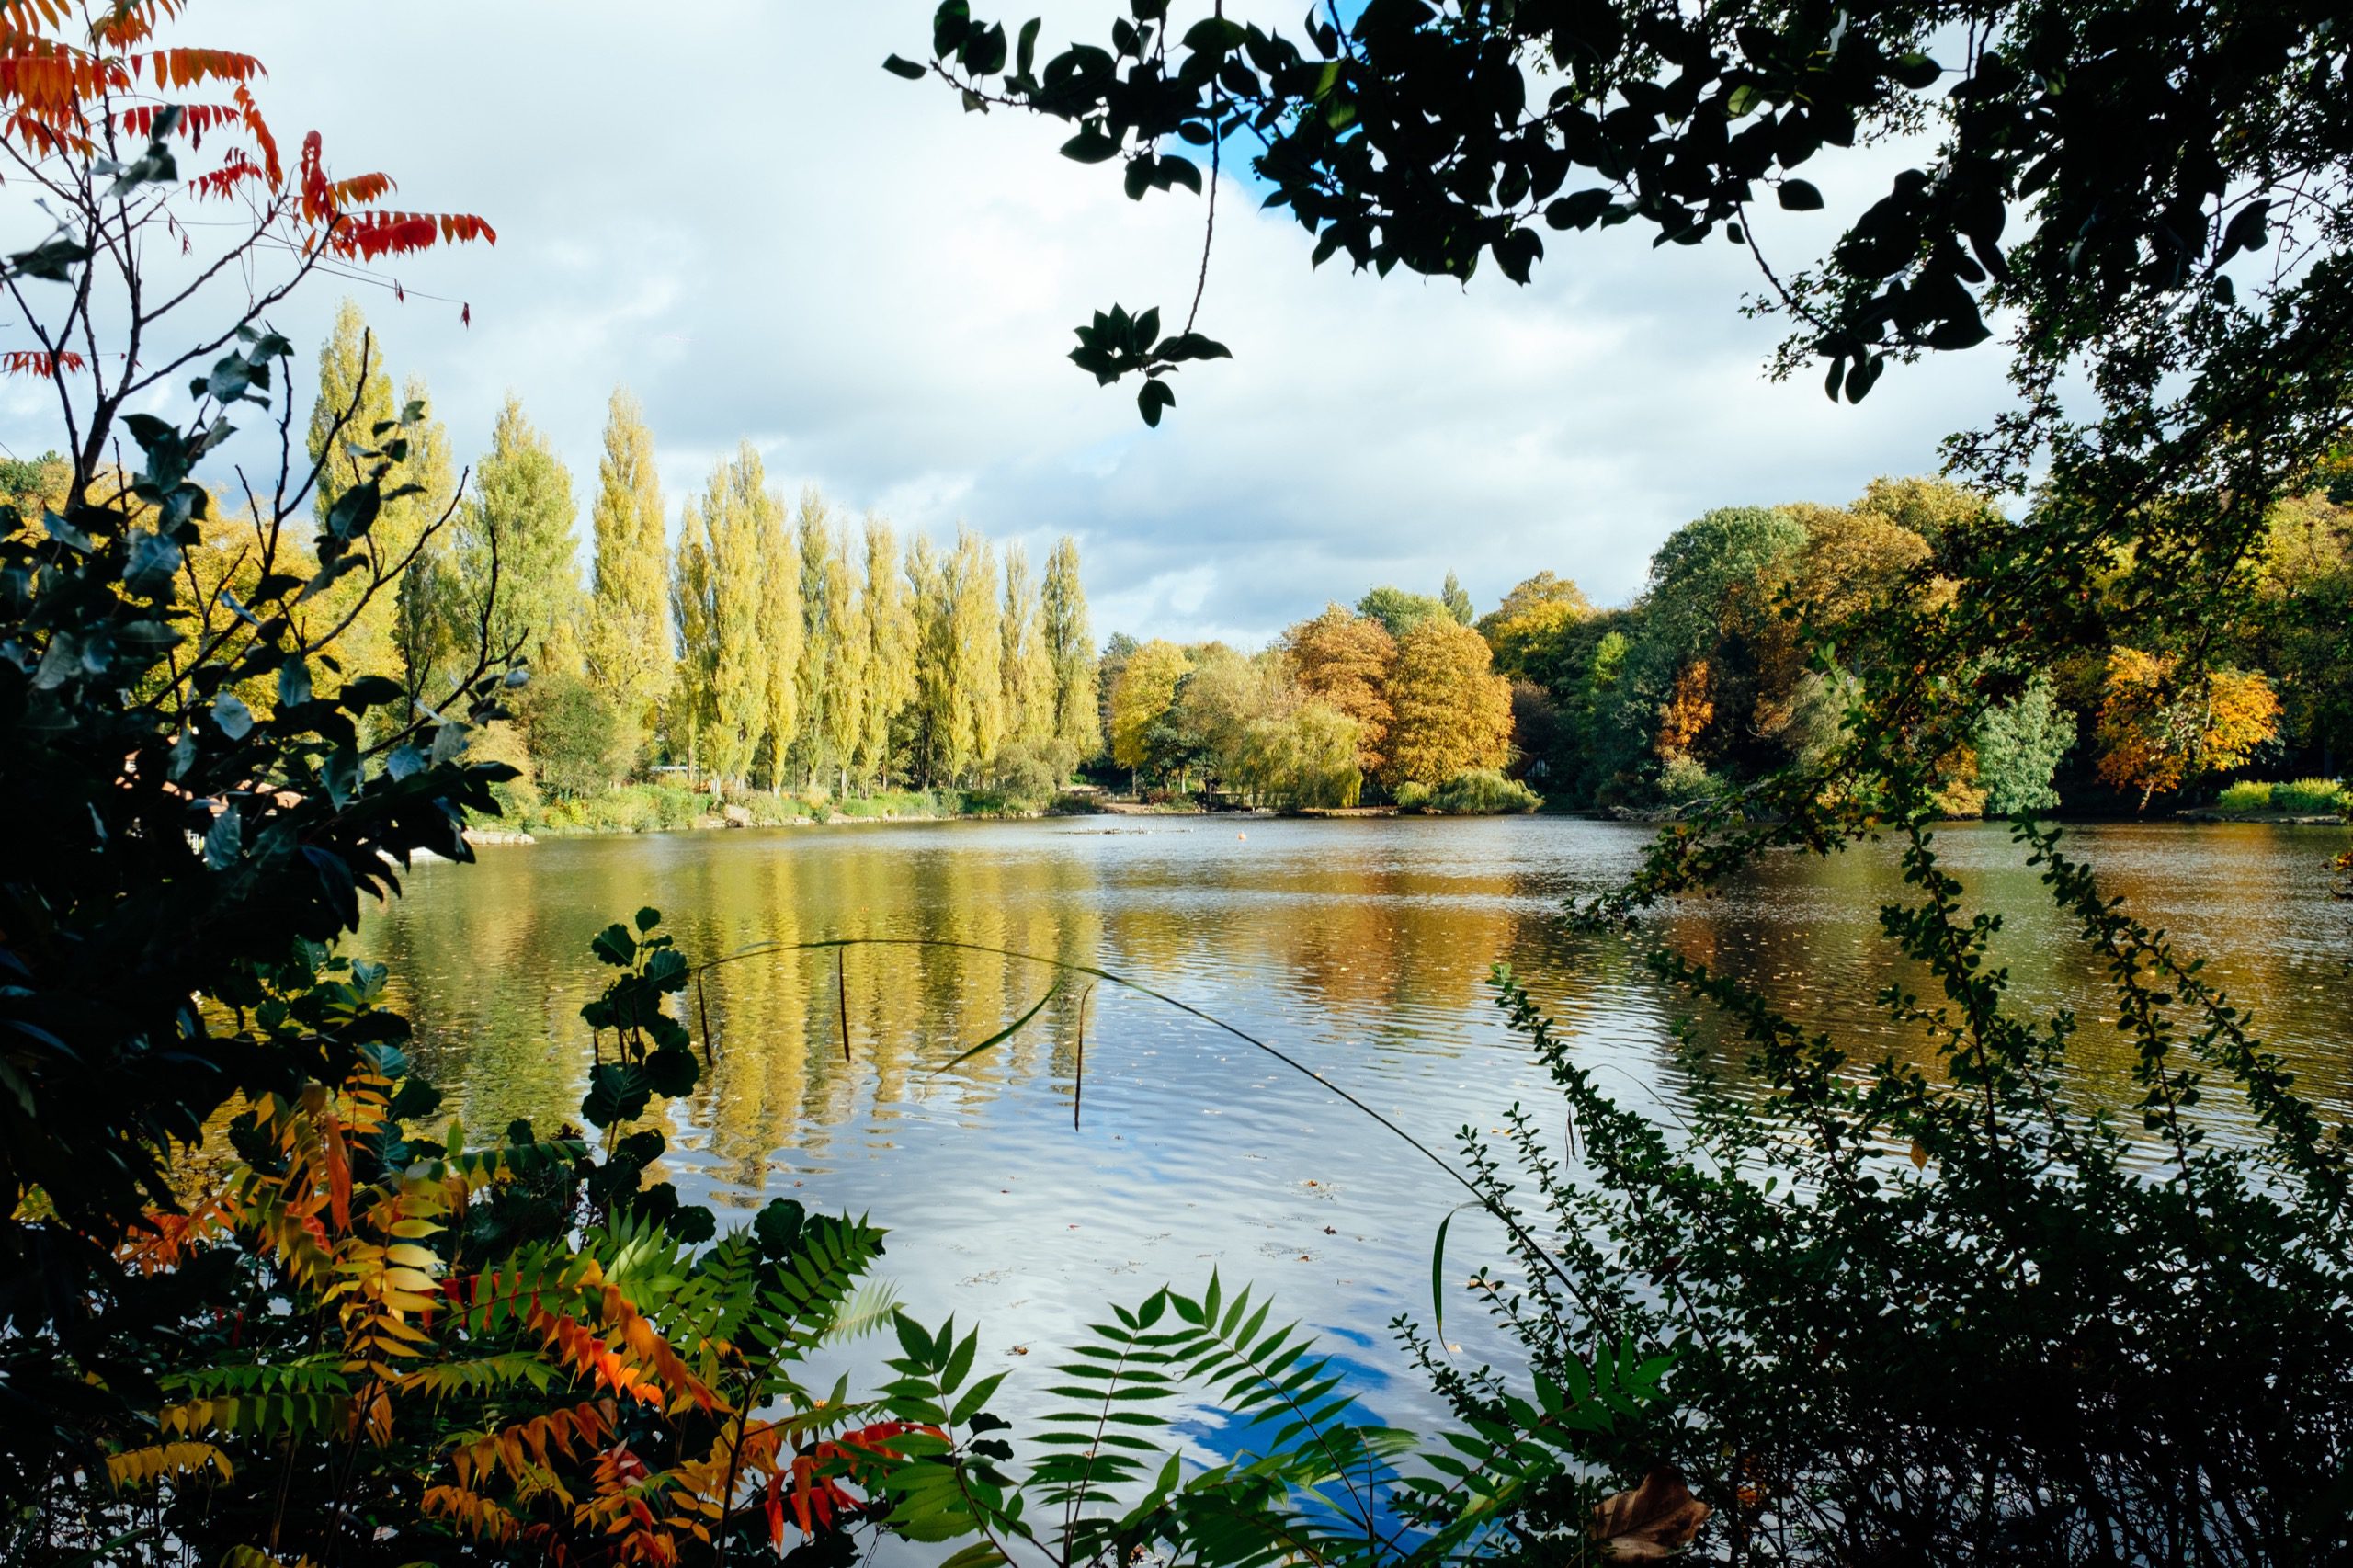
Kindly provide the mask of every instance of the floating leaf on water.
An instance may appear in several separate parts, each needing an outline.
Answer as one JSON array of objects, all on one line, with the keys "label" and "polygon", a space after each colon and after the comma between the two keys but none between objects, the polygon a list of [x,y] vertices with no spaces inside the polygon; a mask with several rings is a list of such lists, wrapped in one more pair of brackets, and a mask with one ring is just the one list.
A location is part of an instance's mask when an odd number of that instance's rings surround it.
[{"label": "floating leaf on water", "polygon": [[1636,1489],[1610,1496],[1597,1506],[1590,1535],[1604,1544],[1608,1556],[1623,1561],[1664,1560],[1689,1543],[1711,1513],[1710,1506],[1692,1496],[1677,1472],[1664,1465],[1652,1470]]}]

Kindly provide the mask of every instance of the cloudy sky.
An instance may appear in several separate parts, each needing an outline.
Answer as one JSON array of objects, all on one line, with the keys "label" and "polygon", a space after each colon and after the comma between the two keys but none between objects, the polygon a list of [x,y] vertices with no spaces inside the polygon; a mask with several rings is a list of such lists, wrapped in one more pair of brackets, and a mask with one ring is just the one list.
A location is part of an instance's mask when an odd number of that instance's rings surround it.
[{"label": "cloudy sky", "polygon": [[[1931,469],[1939,435],[1984,417],[1998,395],[1998,364],[1983,353],[1891,375],[1861,409],[1828,405],[1813,379],[1777,387],[1760,370],[1777,331],[1737,313],[1756,274],[1730,244],[1653,252],[1643,234],[1557,235],[1530,289],[1484,272],[1471,287],[1310,269],[1304,234],[1229,184],[1201,324],[1237,356],[1178,378],[1179,406],[1155,433],[1136,419],[1131,388],[1100,389],[1064,360],[1073,324],[1114,301],[1181,317],[1199,258],[1200,200],[1183,193],[1129,203],[1115,173],[1059,159],[1054,123],[961,113],[951,94],[882,74],[886,52],[924,53],[925,0],[682,0],[654,8],[584,0],[416,0],[392,10],[330,0],[221,0],[196,7],[186,38],[253,51],[271,72],[261,100],[282,135],[319,128],[333,172],[392,171],[402,206],[482,212],[501,240],[401,267],[409,301],[355,284],[398,375],[423,373],[464,458],[481,450],[498,403],[511,391],[567,459],[585,511],[608,392],[626,382],[646,403],[673,506],[741,438],[763,450],[771,477],[942,535],[962,521],[999,539],[1080,538],[1097,631],[1256,642],[1292,619],[1383,580],[1430,592],[1452,568],[1483,608],[1539,568],[1572,574],[1603,603],[1630,598],[1654,544],[1711,505],[1851,497],[1872,474]],[[1099,37],[1118,5],[1068,0],[1046,7],[1045,40]],[[324,281],[277,318],[298,345],[318,340],[344,286]],[[1833,237],[1824,215],[1785,218],[1767,240],[1792,260]],[[19,452],[55,443],[19,394],[0,404],[0,430]],[[1823,176],[1832,212],[1854,187]]]}]

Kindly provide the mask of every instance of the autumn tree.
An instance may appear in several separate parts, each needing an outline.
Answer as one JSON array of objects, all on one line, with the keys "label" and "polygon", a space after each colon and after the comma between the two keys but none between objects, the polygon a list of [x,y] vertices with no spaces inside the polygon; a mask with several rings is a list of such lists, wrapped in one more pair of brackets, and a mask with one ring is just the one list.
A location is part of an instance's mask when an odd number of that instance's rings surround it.
[{"label": "autumn tree", "polygon": [[[782,499],[767,484],[764,464],[749,440],[741,443],[728,479],[729,517],[740,541],[741,563],[719,593],[723,626],[736,624],[725,608],[740,600],[743,732],[746,747],[745,768],[765,758],[769,789],[781,790],[787,756],[800,722],[801,669],[804,655],[803,574],[799,552]],[[725,687],[719,701],[722,717],[728,711]]]},{"label": "autumn tree", "polygon": [[1427,618],[1400,639],[1385,692],[1392,714],[1381,780],[1392,790],[1406,781],[1434,787],[1466,770],[1506,767],[1512,757],[1510,683],[1493,673],[1487,642],[1476,631],[1449,616]]},{"label": "autumn tree", "polygon": [[2177,790],[2193,774],[2235,767],[2276,734],[2281,708],[2269,682],[2262,674],[2232,670],[2188,671],[2177,655],[2153,655],[2136,649],[2118,648],[2109,656],[2106,688],[2097,724],[2099,777],[2120,789],[2138,791],[2143,808],[2154,794]]},{"label": "autumn tree", "polygon": [[1066,535],[1058,540],[1049,559],[1041,592],[1042,639],[1052,678],[1053,733],[1074,758],[1083,760],[1095,755],[1103,745],[1097,665],[1075,541]]},{"label": "autumn tree", "polygon": [[591,510],[594,551],[591,591],[583,642],[588,675],[613,705],[616,722],[614,749],[627,762],[641,756],[672,687],[673,661],[665,510],[652,437],[636,398],[617,387],[609,401],[597,493]]},{"label": "autumn tree", "polygon": [[1392,711],[1386,688],[1398,645],[1380,621],[1354,614],[1334,602],[1318,616],[1289,628],[1279,642],[1302,689],[1353,720],[1357,727],[1359,768],[1376,775],[1385,767],[1385,744]]},{"label": "autumn tree", "polygon": [[834,767],[835,789],[847,794],[852,763],[865,730],[872,679],[870,635],[867,623],[867,609],[858,592],[858,576],[849,562],[847,529],[831,529],[824,584],[826,625],[831,641],[832,687],[824,709],[824,747]]},{"label": "autumn tree", "polygon": [[1026,552],[1017,541],[1006,545],[1003,561],[1004,590],[1000,616],[1000,668],[1007,741],[1035,747],[1055,740],[1059,719],[1056,672],[1045,628],[1041,590],[1031,572]]},{"label": "autumn tree", "polygon": [[945,563],[940,580],[949,692],[947,718],[961,765],[952,771],[958,778],[991,764],[1006,736],[998,574],[994,552],[985,538],[960,527],[954,550]]},{"label": "autumn tree", "polygon": [[[768,545],[790,563],[790,539],[782,539],[781,508],[767,492],[757,455],[745,442],[735,460],[716,465],[699,504],[689,501],[682,516],[673,582],[674,616],[681,652],[678,676],[682,699],[674,707],[684,718],[689,758],[722,790],[745,781],[772,720],[769,640],[762,631],[763,598],[772,586],[774,557],[762,551],[764,523]],[[797,630],[798,613],[785,619]]]},{"label": "autumn tree", "polygon": [[916,698],[917,618],[909,599],[897,542],[890,526],[881,518],[869,516],[864,529],[863,625],[869,642],[856,763],[861,778],[887,780],[891,770],[893,724]]},{"label": "autumn tree", "polygon": [[854,628],[847,624],[847,564],[832,509],[813,486],[804,486],[795,511],[794,532],[799,553],[799,607],[801,630],[796,676],[798,710],[795,727],[789,736],[790,749],[805,776],[813,780],[818,772],[831,765],[835,708],[858,703],[858,692],[844,680],[846,664],[856,664],[859,651],[849,645]]},{"label": "autumn tree", "polygon": [[1148,759],[1151,730],[1165,719],[1175,700],[1178,684],[1191,669],[1191,662],[1182,648],[1156,638],[1137,647],[1120,668],[1110,697],[1110,755],[1114,764],[1137,776]]}]

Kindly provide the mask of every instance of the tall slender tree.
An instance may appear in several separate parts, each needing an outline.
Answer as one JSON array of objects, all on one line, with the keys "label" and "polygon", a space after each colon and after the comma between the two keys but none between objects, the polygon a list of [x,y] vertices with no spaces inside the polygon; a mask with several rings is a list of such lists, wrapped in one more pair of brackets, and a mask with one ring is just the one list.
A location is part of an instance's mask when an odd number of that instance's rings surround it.
[{"label": "tall slender tree", "polygon": [[748,440],[741,445],[729,483],[730,509],[739,528],[736,591],[744,600],[743,654],[750,704],[745,722],[748,747],[746,764],[764,747],[769,789],[780,790],[800,709],[798,680],[803,653],[800,564],[782,499],[767,484],[764,465]]},{"label": "tall slender tree", "polygon": [[1097,666],[1075,541],[1066,535],[1059,540],[1049,558],[1041,591],[1041,620],[1044,649],[1052,672],[1054,734],[1081,760],[1094,756],[1103,744]]},{"label": "tall slender tree", "polygon": [[[321,525],[371,460],[346,449],[372,447],[400,413],[381,339],[371,332],[357,302],[346,298],[319,355],[317,391],[306,437],[306,451],[319,468],[313,506]],[[409,458],[386,475],[381,486],[388,498],[367,533],[365,549],[385,571],[399,567],[446,508],[450,498],[446,433],[436,428],[437,442],[412,432]],[[392,593],[379,593],[358,608],[336,641],[336,658],[346,679],[371,674],[402,680],[415,693],[426,684],[407,662],[401,608],[408,574],[404,572]],[[322,601],[324,614],[339,621],[351,612],[358,592],[356,579],[331,589]],[[420,597],[429,601],[432,565],[417,561],[428,581]],[[422,494],[396,495],[392,493],[412,483],[426,486]]]},{"label": "tall slender tree", "polygon": [[986,768],[995,759],[1006,737],[998,582],[995,554],[984,537],[961,526],[942,580],[950,646],[950,721],[960,733],[966,771]]},{"label": "tall slender tree", "polygon": [[569,474],[544,437],[526,418],[518,400],[509,395],[494,427],[492,449],[476,467],[472,494],[460,512],[460,610],[469,620],[483,612],[483,597],[491,593],[490,562],[494,542],[497,566],[496,594],[487,611],[494,647],[518,646],[534,665],[563,665],[577,657],[577,618],[581,597],[574,527],[575,510]]},{"label": "tall slender tree", "polygon": [[1006,741],[1032,746],[1054,739],[1056,714],[1054,671],[1046,642],[1040,592],[1022,546],[1017,541],[1006,546],[1003,562],[1004,591],[1000,618],[1000,676],[1005,714],[1003,722]]},{"label": "tall slender tree", "polygon": [[705,767],[702,741],[717,722],[711,701],[717,657],[716,607],[713,601],[710,526],[691,497],[683,506],[671,583],[671,609],[678,657],[673,698],[665,716],[667,743],[674,756],[684,756],[691,773]]},{"label": "tall slender tree", "polygon": [[861,780],[889,782],[893,723],[915,699],[916,618],[908,596],[897,542],[888,523],[871,515],[866,519],[862,620],[868,645],[867,672],[861,691],[860,727],[855,763]]},{"label": "tall slender tree", "polygon": [[799,601],[802,638],[797,672],[798,722],[792,752],[806,778],[813,781],[832,762],[833,708],[854,695],[840,689],[840,665],[846,655],[846,630],[835,619],[835,599],[827,579],[835,567],[838,546],[831,509],[813,486],[803,489],[793,522],[799,554]]},{"label": "tall slender tree", "polygon": [[961,775],[969,756],[965,728],[958,722],[955,696],[957,687],[954,634],[945,579],[945,564],[929,538],[918,534],[910,543],[905,569],[915,630],[915,749],[926,783],[952,782]]},{"label": "tall slender tree", "polygon": [[[446,534],[431,538],[394,589],[393,635],[403,682],[413,700],[437,700],[446,696],[458,677],[457,652],[472,642],[454,621],[460,593],[455,553]],[[403,403],[421,411],[422,418],[411,426],[407,481],[421,487],[421,494],[392,504],[417,514],[416,537],[449,512],[458,486],[447,427],[432,415],[431,396],[423,377],[412,376],[403,384]]]},{"label": "tall slender tree", "polygon": [[849,771],[864,730],[871,674],[870,636],[856,574],[848,560],[847,529],[832,529],[823,575],[826,622],[834,642],[830,657],[832,668],[824,713],[824,744],[833,767],[837,792],[847,795],[849,786]]},{"label": "tall slender tree", "polygon": [[673,679],[664,509],[652,437],[636,398],[618,387],[609,399],[597,494],[591,511],[594,549],[593,585],[582,639],[589,674],[616,709],[616,755],[631,765],[642,753]]}]

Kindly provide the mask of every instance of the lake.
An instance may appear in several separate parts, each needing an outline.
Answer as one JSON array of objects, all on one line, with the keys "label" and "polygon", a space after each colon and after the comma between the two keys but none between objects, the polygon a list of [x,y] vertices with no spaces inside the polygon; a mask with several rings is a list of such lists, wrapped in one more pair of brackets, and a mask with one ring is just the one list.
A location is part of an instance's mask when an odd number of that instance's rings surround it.
[{"label": "lake", "polygon": [[[652,903],[698,962],[758,944],[849,937],[931,937],[1092,965],[1124,975],[1260,1037],[1447,1153],[1460,1127],[1497,1128],[1506,1107],[1551,1097],[1491,1005],[1489,965],[1510,962],[1632,1102],[1673,1105],[1670,1033],[1679,1006],[1612,944],[1594,945],[1564,929],[1563,902],[1603,888],[1637,863],[1648,829],[1565,818],[1316,820],[1085,817],[1027,823],[879,825],[565,840],[483,849],[480,864],[419,866],[403,901],[370,917],[353,949],[392,965],[392,991],[416,1024],[415,1056],[479,1137],[521,1115],[547,1130],[577,1114],[590,1049],[577,1009],[604,981],[586,944],[596,931]],[[1388,1338],[1396,1313],[1427,1319],[1432,1234],[1463,1195],[1411,1149],[1316,1084],[1199,1019],[1117,986],[1067,984],[1006,1043],[951,1068],[943,1065],[1031,1008],[1058,980],[1052,967],[962,949],[892,948],[756,956],[713,971],[706,994],[718,1060],[689,1102],[669,1107],[672,1150],[659,1173],[727,1217],[786,1194],[815,1207],[869,1212],[893,1233],[883,1271],[933,1323],[949,1311],[983,1327],[983,1369],[1043,1365],[1112,1300],[1133,1301],[1159,1284],[1256,1283],[1348,1358],[1365,1403],[1401,1425],[1434,1425],[1435,1404]],[[2165,824],[2085,826],[2068,835],[2115,892],[2209,965],[2336,1115],[2353,1105],[2353,905],[2329,897],[2326,861],[2348,841],[2344,829]],[[1877,933],[1877,909],[1901,884],[1883,845],[1828,858],[1777,857],[1733,889],[1665,917],[1682,949],[1767,981],[1798,1017],[1886,1050],[1872,997],[1896,972]],[[1999,824],[1941,833],[1949,866],[2012,912],[1998,949],[2023,996],[2101,1017],[2099,984]],[[2109,1030],[2084,1029],[2080,1072],[2122,1104],[2131,1058]],[[1500,1253],[1480,1215],[1454,1224],[1449,1273],[1464,1279]],[[1505,1353],[1467,1301],[1449,1302],[1446,1334],[1471,1358]],[[1027,1403],[1017,1377],[999,1404],[1017,1415]]]}]

